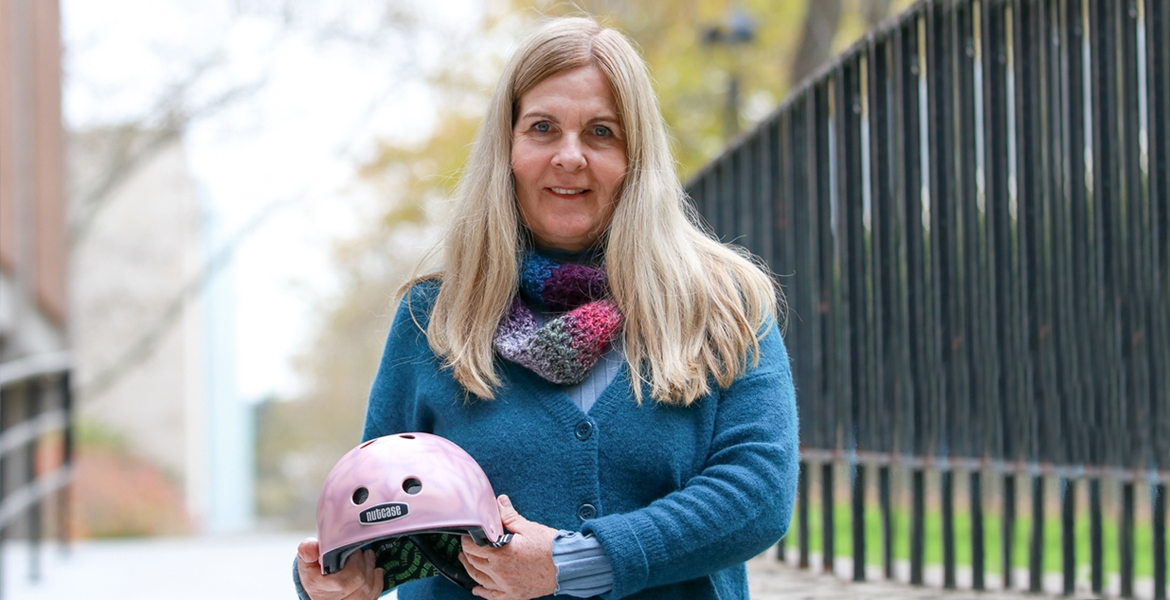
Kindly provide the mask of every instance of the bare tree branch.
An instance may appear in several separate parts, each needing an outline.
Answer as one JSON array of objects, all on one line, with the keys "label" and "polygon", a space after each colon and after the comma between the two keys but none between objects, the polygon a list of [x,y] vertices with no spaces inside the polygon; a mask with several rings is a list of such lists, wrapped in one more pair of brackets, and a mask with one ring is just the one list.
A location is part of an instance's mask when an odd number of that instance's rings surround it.
[{"label": "bare tree branch", "polygon": [[[125,375],[151,356],[168,333],[180,320],[191,302],[199,298],[217,275],[230,263],[238,247],[274,216],[314,195],[308,189],[294,196],[273,200],[259,211],[242,227],[214,252],[196,275],[190,279],[168,303],[160,314],[116,360],[88,380],[79,384],[80,396],[88,398],[95,398],[111,388]],[[353,158],[358,132],[364,130],[379,107],[399,88],[391,82],[368,105],[362,116],[334,152],[338,158]]]},{"label": "bare tree branch", "polygon": [[74,207],[69,230],[69,245],[74,247],[85,239],[95,220],[113,196],[113,192],[151,159],[182,135],[193,122],[212,116],[255,93],[264,81],[255,81],[233,87],[216,95],[194,107],[188,106],[192,90],[202,82],[216,60],[205,60],[189,76],[176,84],[139,118],[113,128],[113,145],[96,181],[85,186],[86,190]]},{"label": "bare tree branch", "polygon": [[125,374],[152,355],[165,336],[181,319],[189,303],[199,298],[214,279],[231,261],[239,245],[253,234],[275,215],[309,196],[304,193],[293,197],[275,200],[264,207],[212,254],[199,273],[186,283],[176,296],[169,301],[163,311],[125,351],[113,362],[90,379],[79,384],[79,390],[82,397],[95,398],[110,388]]}]

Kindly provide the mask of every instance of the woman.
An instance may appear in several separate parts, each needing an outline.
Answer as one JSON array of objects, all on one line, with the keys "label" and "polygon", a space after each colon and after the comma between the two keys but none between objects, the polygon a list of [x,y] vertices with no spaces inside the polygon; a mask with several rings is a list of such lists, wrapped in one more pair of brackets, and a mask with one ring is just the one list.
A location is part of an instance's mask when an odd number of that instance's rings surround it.
[{"label": "woman", "polygon": [[[789,524],[797,474],[797,424],[792,380],[776,320],[776,290],[769,275],[745,256],[717,242],[697,227],[675,173],[664,126],[645,64],[624,36],[582,17],[548,20],[524,42],[504,69],[456,193],[456,213],[444,240],[444,270],[407,284],[369,400],[364,439],[406,431],[430,431],[458,443],[481,464],[497,492],[505,527],[517,535],[503,548],[479,547],[465,538],[460,561],[479,585],[471,593],[492,600],[556,595],[651,598],[748,598],[745,561],[780,540]],[[382,573],[367,552],[333,575],[320,576],[315,539],[299,547],[299,575],[312,598],[373,598],[382,592]],[[468,591],[434,576],[399,587],[399,598],[469,598]]]}]

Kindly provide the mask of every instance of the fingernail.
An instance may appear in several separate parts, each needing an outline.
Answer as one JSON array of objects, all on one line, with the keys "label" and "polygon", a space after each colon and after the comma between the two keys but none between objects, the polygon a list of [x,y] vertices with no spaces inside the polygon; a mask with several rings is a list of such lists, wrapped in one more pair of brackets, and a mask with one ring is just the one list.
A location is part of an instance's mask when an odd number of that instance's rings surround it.
[{"label": "fingernail", "polygon": [[500,502],[506,506],[511,507],[511,503],[510,500],[507,495],[501,495],[499,498]]}]

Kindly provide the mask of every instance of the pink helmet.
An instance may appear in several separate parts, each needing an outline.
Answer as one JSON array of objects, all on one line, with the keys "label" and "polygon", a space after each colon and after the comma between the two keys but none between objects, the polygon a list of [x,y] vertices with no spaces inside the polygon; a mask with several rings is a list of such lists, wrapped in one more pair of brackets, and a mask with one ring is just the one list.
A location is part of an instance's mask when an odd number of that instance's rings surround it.
[{"label": "pink helmet", "polygon": [[440,574],[469,589],[475,585],[458,560],[458,535],[470,535],[478,545],[502,546],[512,539],[502,525],[495,494],[481,467],[466,451],[447,439],[428,433],[404,433],[372,439],[347,452],[336,464],[325,481],[317,507],[317,524],[323,574],[341,571],[350,553],[371,548],[378,554],[378,566],[386,568],[387,589],[410,580]]}]

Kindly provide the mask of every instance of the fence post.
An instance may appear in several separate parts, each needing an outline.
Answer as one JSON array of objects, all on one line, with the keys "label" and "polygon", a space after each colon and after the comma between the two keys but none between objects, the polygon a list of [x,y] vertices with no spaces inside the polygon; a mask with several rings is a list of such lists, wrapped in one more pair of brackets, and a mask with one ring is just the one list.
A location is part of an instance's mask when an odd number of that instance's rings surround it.
[{"label": "fence post", "polygon": [[1075,592],[1076,560],[1075,524],[1076,502],[1076,480],[1063,475],[1060,480],[1061,490],[1062,555],[1063,591],[1064,595],[1071,595]]},{"label": "fence post", "polygon": [[[3,567],[7,526],[3,521],[0,521],[0,600],[2,600],[4,595],[4,569]],[[8,459],[0,452],[0,506],[2,506],[7,494],[7,471],[6,467]],[[7,425],[3,408],[4,397],[9,395],[9,388],[0,385],[0,436],[4,433]]]},{"label": "fence post", "polygon": [[[62,468],[67,469],[71,482],[72,478],[74,441],[73,436],[73,403],[70,371],[66,370],[60,377],[61,406],[65,416],[65,427],[63,433]],[[60,489],[58,497],[58,518],[59,522],[58,531],[60,548],[63,554],[68,554],[71,539],[70,530],[70,511],[72,495],[72,484],[68,483]]]},{"label": "fence post", "polygon": [[1166,600],[1167,596],[1166,529],[1166,484],[1159,483],[1153,486],[1153,547],[1154,569],[1154,594],[1155,600]]},{"label": "fence post", "polygon": [[855,462],[852,486],[852,516],[853,560],[853,580],[860,582],[866,580],[866,557],[865,504],[866,466]]},{"label": "fence post", "polygon": [[[34,583],[40,580],[40,550],[39,546],[41,531],[41,500],[31,501],[26,512],[27,527],[26,534],[28,539],[29,555],[29,580]],[[43,388],[41,378],[37,377],[29,381],[25,400],[26,408],[24,419],[25,423],[33,423],[40,411],[42,402]],[[25,461],[24,480],[21,484],[22,489],[34,490],[37,478],[36,467],[36,455],[39,436],[34,436],[24,444],[24,453]]]},{"label": "fence post", "polygon": [[809,520],[809,463],[801,460],[798,481],[798,488],[799,518],[798,522],[799,532],[799,568],[808,569],[810,565],[809,560],[810,546],[809,537],[810,533]]},{"label": "fence post", "polygon": [[1104,588],[1103,528],[1100,482],[1100,478],[1094,476],[1089,482],[1090,535],[1091,591],[1097,595],[1101,595]]}]

